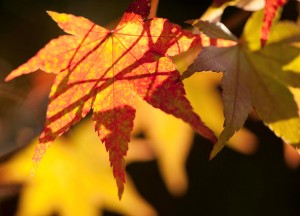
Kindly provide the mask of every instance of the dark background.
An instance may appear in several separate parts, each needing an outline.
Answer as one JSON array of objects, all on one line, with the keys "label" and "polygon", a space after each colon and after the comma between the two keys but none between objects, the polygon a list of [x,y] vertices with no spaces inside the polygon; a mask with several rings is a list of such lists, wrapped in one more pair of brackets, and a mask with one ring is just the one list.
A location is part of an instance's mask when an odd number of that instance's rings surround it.
[{"label": "dark background", "polygon": [[[160,215],[184,215],[261,216],[295,216],[300,215],[300,169],[289,169],[286,165],[283,155],[283,146],[280,139],[276,138],[262,123],[255,120],[249,119],[245,125],[259,137],[259,148],[254,155],[245,156],[226,147],[213,161],[208,161],[211,144],[199,136],[195,135],[194,144],[188,159],[187,166],[189,178],[189,189],[184,197],[174,198],[168,193],[161,178],[155,161],[131,164],[127,168],[141,194],[156,208]],[[26,61],[32,56],[51,39],[63,33],[48,16],[45,11],[50,10],[84,16],[98,24],[105,26],[120,18],[130,1],[126,0],[38,0],[0,0],[0,81],[4,78],[10,71]],[[22,98],[31,88],[34,75],[28,75],[19,78],[9,83],[0,82],[0,117],[2,121],[0,125],[0,148],[1,156],[19,146],[15,138],[17,129],[25,125],[35,128],[34,135],[39,134],[42,128],[43,121],[21,111]],[[158,16],[167,18],[174,22],[185,26],[184,21],[197,18],[203,13],[212,1],[206,0],[195,0],[173,1],[160,0],[158,11]],[[232,16],[242,14],[240,20],[230,27],[235,34],[240,34],[246,18],[250,13],[242,12],[233,8],[228,8],[222,20],[226,23],[232,23]],[[0,201],[0,215],[7,216],[14,215],[18,199],[18,192]],[[295,5],[297,1],[290,1],[286,7],[283,15],[284,19],[294,19],[298,16]],[[42,120],[46,107],[46,102],[40,116]],[[105,215],[117,215],[111,212],[106,212]],[[6,122],[8,126],[2,124]]]}]

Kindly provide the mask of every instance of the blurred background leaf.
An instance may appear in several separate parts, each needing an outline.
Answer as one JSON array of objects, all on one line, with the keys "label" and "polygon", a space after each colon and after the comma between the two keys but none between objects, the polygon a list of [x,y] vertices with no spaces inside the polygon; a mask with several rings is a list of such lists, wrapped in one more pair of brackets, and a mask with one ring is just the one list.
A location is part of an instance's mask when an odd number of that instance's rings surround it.
[{"label": "blurred background leaf", "polygon": [[[65,138],[61,138],[54,142],[52,146],[47,153],[34,176],[30,175],[32,153],[35,145],[37,144],[37,139],[14,155],[0,167],[0,185],[22,185],[21,195],[18,210],[16,215],[25,216],[29,215],[33,216],[48,215],[55,213],[67,216],[96,215],[100,215],[100,209],[104,209],[128,215],[156,215],[155,210],[144,200],[141,197],[135,189],[129,177],[128,178],[124,195],[121,202],[117,197],[117,190],[109,163],[107,152],[94,131],[92,121],[89,119],[83,123],[72,131],[70,137]],[[131,153],[131,157],[136,158],[148,158],[147,152],[138,150]],[[132,143],[130,148],[134,148]]]}]

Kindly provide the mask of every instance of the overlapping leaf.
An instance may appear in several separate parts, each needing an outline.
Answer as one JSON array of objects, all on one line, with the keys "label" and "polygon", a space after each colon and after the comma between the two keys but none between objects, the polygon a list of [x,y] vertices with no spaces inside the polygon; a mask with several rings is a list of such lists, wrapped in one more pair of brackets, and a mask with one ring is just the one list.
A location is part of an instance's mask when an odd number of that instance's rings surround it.
[{"label": "overlapping leaf", "polygon": [[278,10],[286,3],[286,0],[214,0],[210,6],[206,11],[199,19],[194,21],[193,24],[197,24],[200,20],[204,20],[212,22],[217,22],[221,20],[221,17],[226,7],[231,6],[235,6],[247,11],[256,11],[262,9],[264,6],[264,12],[263,23],[261,31],[261,46],[265,45],[267,41],[273,21],[276,15]]},{"label": "overlapping leaf", "polygon": [[210,6],[200,18],[198,21],[201,20],[205,20],[213,22],[221,21],[221,17],[226,7],[231,6],[235,6],[247,11],[254,11],[259,10],[263,8],[265,4],[265,0],[214,0],[211,4]]},{"label": "overlapping leaf", "polygon": [[292,23],[288,22],[279,22],[275,23],[271,32],[268,44],[262,49],[260,49],[260,33],[262,22],[263,12],[261,11],[254,14],[248,21],[245,27],[243,35],[236,46],[222,48],[210,47],[204,49],[200,54],[197,59],[188,69],[184,76],[188,76],[197,71],[209,70],[225,72],[222,81],[225,122],[225,127],[220,136],[218,143],[213,149],[212,156],[217,154],[232,135],[241,128],[252,108],[277,136],[281,137],[286,142],[292,144],[300,143],[300,123],[298,113],[298,109],[292,94],[289,89],[289,86],[299,88],[300,82],[299,68],[284,70],[284,66],[291,62],[299,55],[300,50],[288,42],[290,38],[300,35],[299,27]]},{"label": "overlapping leaf", "polygon": [[71,15],[52,12],[48,13],[68,35],[64,35],[51,41],[32,58],[11,73],[5,80],[12,79],[20,75],[30,73],[40,69],[46,72],[57,74],[50,93],[45,128],[40,138],[40,144],[36,147],[33,160],[38,162],[54,139],[64,133],[73,125],[82,119],[92,108],[94,124],[100,138],[105,143],[119,190],[119,196],[121,196],[125,182],[124,161],[135,115],[135,96],[142,98],[150,104],[189,123],[194,129],[205,137],[215,142],[215,136],[203,123],[197,114],[193,112],[191,105],[185,97],[183,85],[179,78],[179,74],[172,62],[168,57],[185,51],[197,44],[201,44],[200,38],[172,23],[165,19],[157,18],[146,20],[150,9],[149,0],[136,0],[129,6],[117,27],[111,31],[99,26],[84,18]]},{"label": "overlapping leaf", "polygon": [[274,17],[275,17],[277,12],[286,2],[286,0],[266,0],[264,14],[263,23],[261,33],[261,46],[265,46],[266,43],[269,36],[270,31]]}]

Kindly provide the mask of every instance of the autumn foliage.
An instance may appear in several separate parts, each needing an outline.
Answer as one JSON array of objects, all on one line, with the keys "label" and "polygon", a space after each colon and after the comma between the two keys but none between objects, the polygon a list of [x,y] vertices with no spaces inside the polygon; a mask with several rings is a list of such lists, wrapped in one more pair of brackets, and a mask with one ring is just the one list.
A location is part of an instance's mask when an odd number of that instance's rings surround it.
[{"label": "autumn foliage", "polygon": [[[291,44],[299,41],[300,31],[296,24],[288,22],[280,22],[274,18],[286,1],[266,0],[265,11],[257,12],[249,19],[239,40],[222,23],[196,20],[191,23],[200,33],[193,33],[163,18],[149,18],[151,0],[135,0],[128,7],[116,28],[113,31],[100,26],[83,17],[49,11],[49,15],[66,34],[52,40],[33,57],[9,74],[5,79],[8,81],[24,74],[28,74],[39,70],[56,75],[50,94],[44,130],[34,151],[33,160],[36,166],[42,158],[50,144],[91,112],[95,130],[101,140],[105,145],[117,184],[120,199],[124,190],[125,176],[125,160],[135,117],[137,100],[141,99],[153,106],[186,122],[198,133],[211,141],[214,147],[211,157],[216,155],[236,132],[242,128],[249,114],[254,112],[281,138],[287,143],[296,144],[300,143],[298,107],[291,88],[300,88],[299,64],[292,61],[298,57],[299,45]],[[205,71],[224,72],[221,84],[225,119],[224,128],[218,139],[212,130],[205,125],[188,100],[182,80],[193,79],[193,73]],[[199,55],[181,76],[171,57],[193,50],[198,49]],[[228,4],[242,6],[241,1],[214,1],[212,8],[221,7]],[[286,54],[282,59],[281,52]],[[286,32],[279,32],[283,28]],[[274,109],[273,114],[268,111]],[[212,20],[217,21],[215,16]]]}]

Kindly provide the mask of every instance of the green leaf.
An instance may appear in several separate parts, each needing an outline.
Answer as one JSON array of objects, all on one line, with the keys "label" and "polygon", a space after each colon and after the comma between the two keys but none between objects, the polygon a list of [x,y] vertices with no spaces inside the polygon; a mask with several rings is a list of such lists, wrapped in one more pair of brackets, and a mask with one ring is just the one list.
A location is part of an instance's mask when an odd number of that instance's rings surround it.
[{"label": "green leaf", "polygon": [[221,85],[223,90],[222,94],[224,105],[224,117],[225,115],[224,129],[220,135],[217,145],[215,145],[210,157],[213,157],[221,150],[232,135],[242,127],[248,116],[248,114],[253,108],[266,125],[278,136],[282,138],[285,142],[292,144],[296,144],[300,142],[300,123],[297,105],[289,88],[290,87],[300,88],[300,79],[299,68],[285,67],[287,65],[298,57],[300,52],[299,48],[288,43],[289,39],[294,37],[300,34],[300,30],[298,26],[289,22],[282,22],[274,23],[274,27],[267,45],[262,49],[260,49],[260,30],[262,13],[258,12],[251,17],[245,27],[242,39],[237,45],[231,47],[223,48],[212,47],[204,48],[195,61],[184,73],[183,76],[190,75],[198,71],[214,71],[218,72],[222,71],[224,74]]}]

